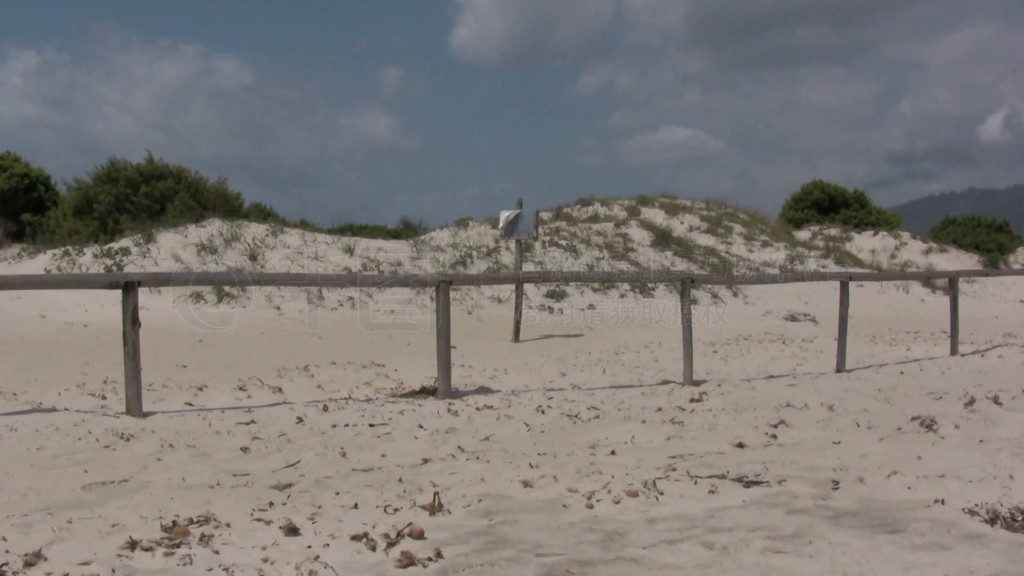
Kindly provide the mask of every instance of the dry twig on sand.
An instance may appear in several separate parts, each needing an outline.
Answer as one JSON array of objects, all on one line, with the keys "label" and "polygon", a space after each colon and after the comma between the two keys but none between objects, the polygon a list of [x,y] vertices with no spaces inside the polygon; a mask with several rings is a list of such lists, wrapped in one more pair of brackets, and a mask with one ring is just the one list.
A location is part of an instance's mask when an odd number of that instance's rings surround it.
[{"label": "dry twig on sand", "polygon": [[727,473],[721,473],[706,475],[700,475],[692,474],[687,471],[687,475],[696,485],[696,480],[704,480],[708,479],[717,480],[727,480],[739,484],[745,488],[765,486],[771,486],[771,481],[758,478],[743,474],[730,477]]}]

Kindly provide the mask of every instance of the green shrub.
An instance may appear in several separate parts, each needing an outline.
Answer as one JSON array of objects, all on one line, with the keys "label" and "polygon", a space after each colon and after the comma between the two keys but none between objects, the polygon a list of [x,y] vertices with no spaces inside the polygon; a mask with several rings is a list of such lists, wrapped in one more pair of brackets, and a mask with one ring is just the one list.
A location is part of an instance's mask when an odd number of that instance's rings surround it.
[{"label": "green shrub", "polygon": [[274,208],[261,202],[251,202],[244,207],[242,218],[252,222],[270,224],[284,224],[288,221],[280,215]]},{"label": "green shrub", "polygon": [[956,216],[947,216],[928,233],[933,241],[956,246],[981,255],[987,267],[998,268],[1005,262],[1005,258],[1021,246],[1024,241],[1015,233],[1007,220],[972,214]]},{"label": "green shrub", "polygon": [[873,204],[865,192],[858,189],[850,190],[844,187],[818,178],[805,184],[785,201],[780,216],[782,221],[797,229],[810,225],[836,225],[848,227],[857,230],[890,230],[898,228],[901,223],[901,217]]},{"label": "green shrub", "polygon": [[0,242],[29,240],[42,245],[79,245],[95,243],[103,244],[136,234],[153,234],[156,229],[193,224],[212,218],[243,220],[271,225],[279,230],[286,226],[310,232],[380,239],[409,240],[420,237],[430,229],[422,221],[403,216],[395,225],[343,223],[327,229],[305,219],[291,220],[284,217],[274,208],[262,202],[246,202],[241,193],[230,188],[224,178],[212,180],[185,166],[169,163],[148,153],[140,163],[113,156],[83,177],[75,177],[62,196],[46,172],[29,164],[14,152],[2,152],[0,156]]},{"label": "green shrub", "polygon": [[14,152],[7,151],[0,153],[0,241],[23,241],[34,234],[34,229],[38,224],[58,203],[60,196],[50,175],[42,169],[32,165]]},{"label": "green shrub", "polygon": [[229,188],[225,179],[212,180],[184,166],[171,164],[148,153],[143,161],[135,163],[121,158],[112,158],[89,173],[87,178],[74,177],[55,210],[49,213],[44,224],[45,240],[51,242],[82,243],[106,243],[131,234],[160,227],[190,224],[214,217],[237,218],[243,215],[244,201],[240,193]]}]

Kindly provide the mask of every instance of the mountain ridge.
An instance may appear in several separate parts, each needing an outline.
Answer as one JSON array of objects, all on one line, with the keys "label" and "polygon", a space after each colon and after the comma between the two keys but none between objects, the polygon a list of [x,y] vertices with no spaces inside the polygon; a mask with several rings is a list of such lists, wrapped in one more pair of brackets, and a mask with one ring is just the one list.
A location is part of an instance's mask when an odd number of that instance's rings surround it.
[{"label": "mountain ridge", "polygon": [[911,232],[926,234],[946,216],[970,214],[1006,219],[1017,234],[1024,236],[1024,183],[1002,188],[984,188],[972,187],[965,190],[937,193],[887,208],[903,218],[902,228]]}]

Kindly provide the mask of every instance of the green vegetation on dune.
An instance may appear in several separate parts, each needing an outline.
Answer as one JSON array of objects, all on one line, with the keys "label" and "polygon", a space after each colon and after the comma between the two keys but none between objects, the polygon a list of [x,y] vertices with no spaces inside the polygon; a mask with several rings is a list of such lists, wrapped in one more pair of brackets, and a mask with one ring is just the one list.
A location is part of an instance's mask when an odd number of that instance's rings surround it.
[{"label": "green vegetation on dune", "polygon": [[780,219],[796,229],[811,225],[835,225],[847,227],[856,230],[891,230],[899,228],[901,221],[900,217],[875,205],[863,190],[856,189],[850,190],[842,186],[818,178],[805,184],[799,190],[787,199],[780,214]]},{"label": "green vegetation on dune", "polygon": [[0,244],[9,241],[24,241],[33,234],[33,230],[42,218],[57,206],[60,196],[52,178],[42,169],[31,164],[15,153],[8,151],[0,153]]},{"label": "green vegetation on dune", "polygon": [[[867,262],[849,250],[854,232],[863,228],[835,224],[820,226],[809,231],[804,240],[798,237],[793,226],[781,217],[774,220],[758,212],[718,199],[688,199],[664,194],[656,196],[639,196],[631,198],[583,198],[573,204],[558,206],[544,213],[546,226],[542,231],[543,243],[549,248],[559,250],[576,259],[581,257],[581,247],[589,246],[606,255],[608,260],[622,262],[636,268],[644,266],[631,242],[622,243],[602,229],[587,227],[586,224],[612,222],[614,231],[628,238],[625,231],[630,224],[650,234],[649,247],[712,273],[750,273],[776,269],[790,271],[804,269],[812,259],[841,268],[880,269],[878,265]],[[756,255],[762,250],[783,250],[785,261],[771,262]],[[699,240],[691,232],[713,237],[715,241]],[[599,205],[604,211],[594,211]]]},{"label": "green vegetation on dune", "polygon": [[285,218],[272,207],[260,202],[246,202],[241,193],[231,188],[225,178],[211,179],[192,169],[160,159],[149,152],[139,163],[113,156],[83,177],[75,177],[66,185],[63,195],[58,190],[49,174],[12,152],[2,152],[0,156],[0,241],[30,242],[42,246],[63,246],[107,243],[138,234],[151,234],[158,229],[198,223],[206,219],[241,220],[276,225],[341,236],[405,240],[419,237],[428,230],[421,221],[403,218],[395,225],[344,223],[325,228],[303,219],[295,221]]},{"label": "green vegetation on dune", "polygon": [[651,234],[651,241],[650,246],[655,249],[669,252],[677,258],[691,262],[709,272],[723,274],[730,272],[733,267],[733,261],[726,254],[714,247],[701,244],[677,234],[671,228],[643,219],[637,221],[639,226]]},{"label": "green vegetation on dune", "polygon": [[993,268],[997,268],[1004,264],[1007,257],[1024,244],[1021,237],[1015,234],[1008,220],[970,214],[958,216],[947,216],[931,230],[929,235],[934,241],[953,245],[981,256],[986,266]]},{"label": "green vegetation on dune", "polygon": [[[524,255],[535,265],[543,265],[552,252],[581,269],[611,266],[641,268],[671,262],[671,257],[712,273],[743,273],[775,267],[757,254],[762,250],[783,250],[786,261],[778,266],[795,270],[811,257],[845,267],[872,267],[849,251],[850,231],[894,230],[900,218],[874,205],[865,192],[814,179],[792,194],[775,220],[722,200],[682,198],[668,194],[627,197],[587,197],[543,211],[540,242],[524,241]],[[48,246],[77,247],[106,244],[133,236],[133,244],[152,242],[156,230],[220,219],[233,224],[246,221],[270,225],[274,237],[287,227],[339,237],[410,241],[419,259],[430,243],[425,223],[404,216],[394,225],[342,222],[326,228],[303,219],[290,220],[263,202],[249,202],[223,178],[211,179],[192,169],[147,154],[140,162],[112,157],[82,177],[75,177],[60,191],[46,172],[12,152],[0,153],[0,241],[30,242],[29,251]],[[932,232],[933,239],[982,254],[990,265],[996,265],[1022,243],[1005,225],[972,217],[946,220]],[[453,226],[455,240],[443,250],[445,258],[430,265],[461,271],[510,269],[504,254],[511,250],[495,237],[496,245],[483,246],[460,234],[478,224],[495,228],[496,221],[459,218]],[[243,250],[247,268],[259,269],[263,265],[262,248],[254,245]],[[124,269],[128,256],[109,257],[105,252],[96,257],[116,269]],[[354,240],[338,245],[349,257],[355,254]],[[794,230],[817,225],[806,239],[800,240]],[[196,251],[219,251],[218,245],[200,242]],[[360,265],[375,270],[380,267],[369,261]],[[639,286],[632,292],[647,294],[647,287]]]},{"label": "green vegetation on dune", "polygon": [[343,223],[333,226],[321,231],[331,235],[367,238],[399,240],[409,240],[421,236],[428,230],[422,220],[416,221],[408,217],[401,217],[396,226],[390,226],[375,224]]},{"label": "green vegetation on dune", "polygon": [[86,178],[74,177],[56,207],[39,220],[34,240],[52,244],[105,243],[158,227],[167,227],[193,223],[213,217],[233,219],[243,217],[245,206],[241,193],[231,189],[223,178],[213,181],[192,170],[157,159],[149,152],[141,163],[119,158],[112,158],[89,173]]}]

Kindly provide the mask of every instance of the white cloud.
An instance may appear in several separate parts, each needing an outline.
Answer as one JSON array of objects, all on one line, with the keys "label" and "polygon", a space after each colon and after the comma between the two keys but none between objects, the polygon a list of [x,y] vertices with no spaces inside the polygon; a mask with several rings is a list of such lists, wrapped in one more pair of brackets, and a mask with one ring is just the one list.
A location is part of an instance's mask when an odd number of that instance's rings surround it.
[{"label": "white cloud", "polygon": [[415,145],[414,140],[405,134],[402,120],[380,107],[373,106],[345,113],[340,118],[340,126],[346,135],[346,140],[355,145],[363,145],[384,148],[409,148]]},{"label": "white cloud", "polygon": [[265,83],[246,60],[189,43],[143,41],[115,27],[100,27],[87,38],[88,49],[75,54],[13,47],[0,54],[0,133],[21,152],[62,179],[81,174],[114,155],[138,159],[148,149],[170,161],[185,164],[211,176],[226,175],[251,198],[260,200],[294,186],[288,193],[300,194],[297,173],[309,188],[337,189],[355,177],[361,159],[372,151],[415,147],[415,140],[405,132],[402,119],[378,103],[351,103],[344,107],[320,100],[317,96]]},{"label": "white cloud", "polygon": [[624,162],[635,166],[664,163],[692,157],[714,154],[725,149],[725,145],[714,137],[702,131],[675,125],[665,125],[653,131],[634,136],[623,141],[620,148],[620,156]]},{"label": "white cloud", "polygon": [[630,70],[620,62],[599,62],[589,67],[583,71],[577,80],[574,88],[577,93],[588,95],[607,89],[616,94],[622,94],[627,92],[633,87],[635,80]]},{"label": "white cloud", "polygon": [[1007,105],[989,115],[976,129],[976,134],[980,143],[986,146],[997,146],[1016,143],[1018,134],[1024,133],[1024,108]]},{"label": "white cloud", "polygon": [[570,1],[550,0],[455,0],[456,16],[449,38],[449,48],[456,57],[467,62],[486,65],[498,65],[514,63],[533,58],[570,56],[581,53],[603,36],[616,10],[616,0],[574,0]]},{"label": "white cloud", "polygon": [[684,28],[685,18],[688,6],[687,2],[679,0],[623,0],[625,18],[630,28],[630,33],[633,39],[646,43],[653,42],[680,34]]},{"label": "white cloud", "polygon": [[391,98],[401,86],[404,76],[404,72],[402,68],[398,66],[390,66],[381,70],[378,74],[378,78],[380,82],[382,97],[386,99]]},{"label": "white cloud", "polygon": [[[625,43],[610,56],[592,60],[578,71],[572,88],[576,95],[589,98],[588,106],[606,106],[604,134],[589,133],[629,164],[653,166],[647,173],[681,184],[677,190],[697,185],[726,194],[750,195],[749,201],[777,206],[788,192],[811,177],[826,176],[853,186],[872,187],[895,203],[930,186],[947,189],[1016,180],[1024,175],[1020,163],[1007,160],[1024,148],[1024,105],[1003,106],[1024,101],[1024,61],[1014,56],[1024,51],[1024,37],[1015,24],[1024,12],[1010,0],[993,0],[974,10],[956,0],[920,1],[852,0],[840,6],[817,0],[622,0]],[[688,162],[682,169],[671,162],[702,149],[700,136],[683,132],[689,121],[698,122],[703,135],[729,147],[712,162]],[[941,22],[927,19],[937,10],[945,15]],[[707,171],[696,180],[698,166]]]},{"label": "white cloud", "polygon": [[828,2],[820,0],[622,0],[629,38],[643,44],[672,45],[702,56],[724,68],[746,69],[788,67],[833,60],[870,49],[881,23],[889,21],[915,6],[929,4],[923,0],[846,0],[842,2]]}]

